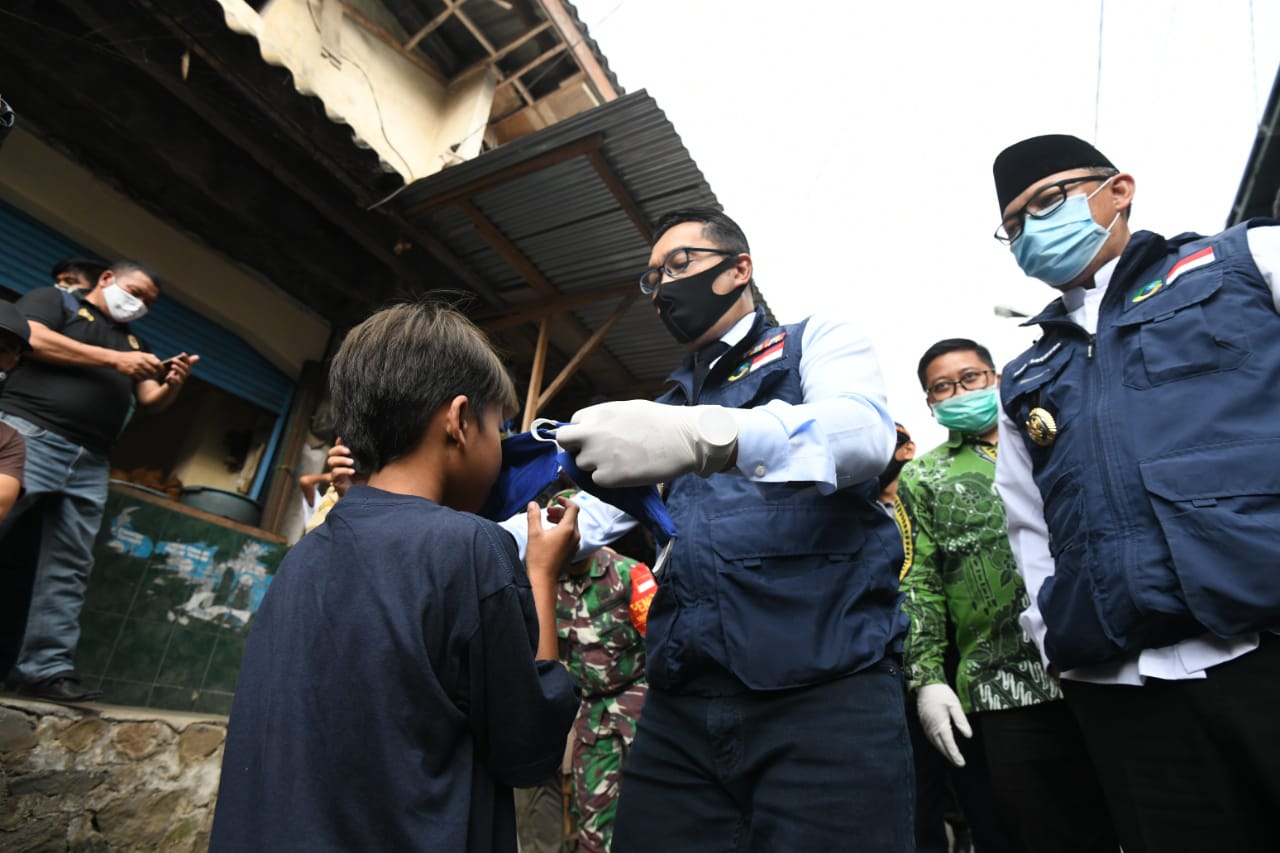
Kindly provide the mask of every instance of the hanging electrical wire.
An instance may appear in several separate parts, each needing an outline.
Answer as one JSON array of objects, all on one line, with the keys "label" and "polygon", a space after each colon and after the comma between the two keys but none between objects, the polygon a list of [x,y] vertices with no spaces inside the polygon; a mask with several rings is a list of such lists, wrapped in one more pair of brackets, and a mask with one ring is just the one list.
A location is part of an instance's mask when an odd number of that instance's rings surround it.
[{"label": "hanging electrical wire", "polygon": [[1251,61],[1251,75],[1253,90],[1253,104],[1254,112],[1258,117],[1258,125],[1261,129],[1263,108],[1259,98],[1256,31],[1256,25],[1253,0],[1249,0],[1248,8],[1249,12],[1249,30]]},{"label": "hanging electrical wire", "polygon": [[1102,79],[1105,9],[1105,0],[1099,0],[1099,14],[1097,60],[1095,92],[1095,110],[1093,138],[1092,142],[1096,145],[1098,144]]}]

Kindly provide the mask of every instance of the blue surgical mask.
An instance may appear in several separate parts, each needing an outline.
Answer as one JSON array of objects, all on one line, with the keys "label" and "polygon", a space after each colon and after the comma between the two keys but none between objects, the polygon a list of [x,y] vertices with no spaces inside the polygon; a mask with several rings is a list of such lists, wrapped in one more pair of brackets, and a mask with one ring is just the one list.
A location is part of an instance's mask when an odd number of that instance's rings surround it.
[{"label": "blue surgical mask", "polygon": [[1026,274],[1054,287],[1060,287],[1070,282],[1082,273],[1100,252],[1118,218],[1119,213],[1105,229],[1094,220],[1088,203],[1091,198],[1111,181],[1110,177],[1092,193],[1067,197],[1059,208],[1044,218],[1026,217],[1022,233],[1010,247],[1018,264]]},{"label": "blue surgical mask", "polygon": [[988,431],[996,425],[999,412],[998,389],[993,386],[987,388],[957,395],[931,404],[931,409],[937,423],[949,429],[969,434],[980,435]]}]

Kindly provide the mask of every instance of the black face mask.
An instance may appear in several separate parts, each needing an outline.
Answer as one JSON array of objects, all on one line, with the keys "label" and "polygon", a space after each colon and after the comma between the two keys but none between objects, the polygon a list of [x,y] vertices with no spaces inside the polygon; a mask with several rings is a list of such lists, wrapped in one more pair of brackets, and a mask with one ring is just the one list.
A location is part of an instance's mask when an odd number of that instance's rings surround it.
[{"label": "black face mask", "polygon": [[894,458],[890,462],[884,471],[879,475],[878,482],[879,487],[882,492],[898,477],[907,460],[901,460]]},{"label": "black face mask", "polygon": [[703,272],[662,284],[654,297],[660,318],[671,334],[679,343],[686,344],[696,340],[713,326],[741,296],[740,288],[735,288],[727,294],[715,294],[711,285],[719,275],[737,263],[737,256],[731,256]]}]

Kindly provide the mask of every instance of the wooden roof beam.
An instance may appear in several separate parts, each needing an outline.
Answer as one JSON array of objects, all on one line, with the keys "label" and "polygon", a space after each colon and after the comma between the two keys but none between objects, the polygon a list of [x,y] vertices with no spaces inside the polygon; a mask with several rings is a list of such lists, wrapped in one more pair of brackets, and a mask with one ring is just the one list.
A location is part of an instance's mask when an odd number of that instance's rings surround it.
[{"label": "wooden roof beam", "polygon": [[508,75],[497,84],[498,88],[509,84],[515,85],[525,98],[526,105],[530,104],[535,100],[519,79],[522,75],[542,64],[549,59],[565,51],[568,47],[562,42],[544,52],[514,72]]},{"label": "wooden roof beam", "polygon": [[465,0],[444,0],[446,8],[411,36],[403,45],[404,50],[412,50],[428,35],[443,24]]},{"label": "wooden roof beam", "polygon": [[569,45],[575,60],[586,74],[593,87],[604,103],[617,99],[619,94],[588,44],[561,0],[538,0],[546,16],[556,27],[560,34],[562,41]]},{"label": "wooden roof beam", "polygon": [[398,38],[378,25],[353,6],[350,0],[339,0],[344,14],[377,39],[387,45],[441,85],[447,86],[449,81],[441,71],[437,69],[419,54],[405,47]]},{"label": "wooden roof beam", "polygon": [[397,211],[387,211],[384,207],[383,211],[419,245],[425,249],[469,288],[493,307],[500,309],[505,308],[505,303],[492,287],[468,266],[441,241]]},{"label": "wooden roof beam", "polygon": [[[471,220],[481,235],[515,271],[539,293],[554,299],[561,296],[552,283],[474,204],[463,199],[458,205]],[[572,339],[566,342],[576,345],[579,341],[591,338],[591,332],[584,324],[571,314],[566,314],[561,318]],[[609,368],[629,377],[630,371],[605,350],[601,355],[607,360]],[[542,317],[542,323],[549,323],[552,316]]]},{"label": "wooden roof beam", "polygon": [[554,286],[520,250],[469,200],[461,200],[458,205],[468,217],[481,235],[507,263],[529,284],[536,290],[545,296],[558,297],[559,293]]},{"label": "wooden roof beam", "polygon": [[467,199],[485,190],[508,183],[516,178],[539,171],[550,166],[570,160],[602,146],[604,142],[604,133],[595,133],[494,172],[488,173],[458,187],[408,207],[404,212],[407,217],[413,218],[428,210],[453,202]]},{"label": "wooden roof beam", "polygon": [[562,80],[557,88],[538,98],[532,102],[511,110],[499,116],[491,117],[490,127],[541,103],[555,96],[567,87],[586,83],[586,77],[583,72],[579,71],[574,74]]},{"label": "wooden roof beam", "polygon": [[457,74],[457,78],[464,78],[469,74],[484,67],[494,64],[550,28],[552,24],[548,21],[543,22],[497,51],[487,58],[474,63]]},{"label": "wooden roof beam", "polygon": [[[460,8],[461,1],[455,9],[455,15],[491,58],[497,55],[497,50],[484,34]],[[520,80],[514,78],[509,78],[522,99],[527,103],[533,100],[533,96]]]},{"label": "wooden roof beam", "polygon": [[503,316],[477,320],[480,327],[487,332],[494,333],[547,317],[563,313],[602,301],[631,295],[639,290],[637,284],[615,286],[603,289],[577,292],[552,301],[540,301],[536,304]]},{"label": "wooden roof beam", "polygon": [[598,348],[612,328],[639,296],[638,288],[633,288],[630,294],[624,297],[604,324],[588,339],[554,379],[538,397],[534,410],[534,416],[556,395],[576,372],[588,355]]},{"label": "wooden roof beam", "polygon": [[650,223],[638,204],[609,164],[600,149],[596,149],[586,154],[588,161],[624,211],[636,226],[645,242],[646,246],[652,244],[653,231]]}]

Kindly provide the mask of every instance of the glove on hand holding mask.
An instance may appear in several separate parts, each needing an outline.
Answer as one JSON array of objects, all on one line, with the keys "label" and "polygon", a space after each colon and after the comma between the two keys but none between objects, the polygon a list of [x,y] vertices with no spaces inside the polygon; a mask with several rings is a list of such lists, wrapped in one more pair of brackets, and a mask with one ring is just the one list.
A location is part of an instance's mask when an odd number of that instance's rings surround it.
[{"label": "glove on hand holding mask", "polygon": [[560,427],[556,435],[556,442],[572,455],[580,469],[593,472],[593,480],[601,486],[612,487],[646,485],[667,482],[683,474],[692,473],[705,477],[724,470],[736,454],[740,411],[717,406],[675,406],[638,400],[598,404],[576,412],[570,424]]}]

